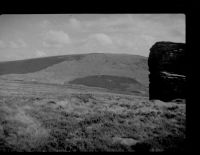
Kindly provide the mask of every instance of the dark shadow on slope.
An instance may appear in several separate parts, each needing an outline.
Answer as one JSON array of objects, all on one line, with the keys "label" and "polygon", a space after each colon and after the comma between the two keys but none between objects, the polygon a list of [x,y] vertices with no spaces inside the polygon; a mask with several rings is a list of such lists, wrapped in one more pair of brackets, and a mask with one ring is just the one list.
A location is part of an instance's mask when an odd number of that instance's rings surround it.
[{"label": "dark shadow on slope", "polygon": [[105,75],[96,75],[92,76],[88,76],[80,78],[77,78],[73,80],[68,82],[70,84],[83,85],[91,87],[96,87],[105,88],[109,90],[121,91],[125,91],[137,93],[137,92],[140,93],[140,91],[145,91],[145,87],[139,82],[136,80],[132,78],[126,77],[115,76]]}]

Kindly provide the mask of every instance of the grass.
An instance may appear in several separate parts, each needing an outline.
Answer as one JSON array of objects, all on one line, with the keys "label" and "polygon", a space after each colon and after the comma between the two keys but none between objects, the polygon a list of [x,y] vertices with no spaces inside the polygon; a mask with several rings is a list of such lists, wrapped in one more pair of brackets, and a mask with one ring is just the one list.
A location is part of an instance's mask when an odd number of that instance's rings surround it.
[{"label": "grass", "polygon": [[[5,91],[10,91],[0,96],[0,151],[7,151],[27,152],[38,151],[53,152],[90,151],[96,152],[99,151],[106,151],[110,152],[121,151],[125,152],[130,151],[184,151],[185,147],[185,103],[173,102],[150,101],[146,98],[137,96],[124,95],[107,93],[105,94],[94,92],[80,93],[82,92],[69,92],[63,93],[63,90],[56,86],[55,92],[51,94],[47,93],[37,93],[29,91],[26,95],[21,94],[12,95],[18,90],[17,87]],[[39,86],[36,91],[41,91]],[[29,88],[24,87],[24,91]]]}]

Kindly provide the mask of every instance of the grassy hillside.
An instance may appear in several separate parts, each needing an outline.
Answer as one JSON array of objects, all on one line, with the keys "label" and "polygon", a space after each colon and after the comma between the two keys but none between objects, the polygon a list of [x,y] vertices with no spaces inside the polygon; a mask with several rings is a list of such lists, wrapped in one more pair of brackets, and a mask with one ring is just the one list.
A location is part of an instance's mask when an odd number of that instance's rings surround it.
[{"label": "grassy hillside", "polygon": [[0,62],[0,75],[9,74],[23,74],[27,73],[36,72],[46,68],[52,65],[59,63],[63,61],[78,60],[85,55],[68,55],[66,56],[56,56],[50,57],[38,58],[23,60],[14,61]]},{"label": "grassy hillside", "polygon": [[34,81],[44,83],[68,84],[67,83],[78,85],[76,84],[81,84],[86,86],[104,88],[116,91],[117,90],[131,92],[137,92],[146,91],[148,88],[148,75],[147,58],[145,57],[135,55],[119,54],[92,53],[92,54],[75,55],[61,56],[33,59],[19,61],[3,62],[0,63],[0,78],[8,79],[13,80],[30,81]]},{"label": "grassy hillside", "polygon": [[64,56],[44,58],[27,60],[11,62],[4,62],[0,63],[0,71],[1,75],[6,74],[2,77],[9,78],[27,80],[33,80],[52,83],[62,83],[73,80],[73,79],[78,78],[89,76],[98,75],[104,75],[121,76],[133,78],[143,84],[147,86],[148,84],[148,73],[147,58],[140,56],[131,55],[115,54],[86,54],[84,55]]}]

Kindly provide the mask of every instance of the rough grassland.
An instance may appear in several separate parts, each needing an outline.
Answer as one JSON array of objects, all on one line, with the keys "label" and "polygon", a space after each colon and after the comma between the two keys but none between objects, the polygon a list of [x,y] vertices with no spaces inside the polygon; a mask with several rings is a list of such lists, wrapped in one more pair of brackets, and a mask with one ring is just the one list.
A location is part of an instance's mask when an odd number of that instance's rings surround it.
[{"label": "rough grassland", "polygon": [[[69,89],[56,86],[42,88],[42,86],[34,87],[34,83],[31,87],[17,83],[9,86],[5,84],[5,81],[1,81],[0,94],[0,150],[3,151],[87,151],[179,151],[185,149],[185,102],[173,102],[167,103],[159,101],[149,101],[148,98],[137,96],[115,94],[109,93],[87,92],[73,91]],[[50,91],[43,91],[48,88]]]}]

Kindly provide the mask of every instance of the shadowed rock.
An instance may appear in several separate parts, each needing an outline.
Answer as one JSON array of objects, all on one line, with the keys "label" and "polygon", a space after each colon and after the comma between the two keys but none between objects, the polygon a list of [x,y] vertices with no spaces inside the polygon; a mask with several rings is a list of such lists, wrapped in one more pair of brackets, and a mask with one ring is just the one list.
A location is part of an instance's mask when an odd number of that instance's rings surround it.
[{"label": "shadowed rock", "polygon": [[185,90],[186,84],[186,60],[185,49],[185,45],[184,43],[162,42],[157,42],[151,47],[148,61],[149,71],[150,71],[149,78],[150,83],[149,86],[149,98],[152,99],[159,99],[165,101],[170,101],[177,98],[185,98],[186,94],[186,88]]}]

